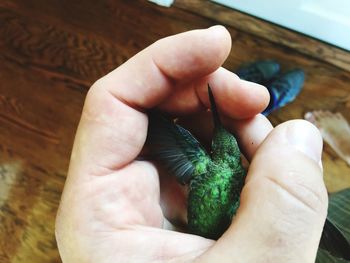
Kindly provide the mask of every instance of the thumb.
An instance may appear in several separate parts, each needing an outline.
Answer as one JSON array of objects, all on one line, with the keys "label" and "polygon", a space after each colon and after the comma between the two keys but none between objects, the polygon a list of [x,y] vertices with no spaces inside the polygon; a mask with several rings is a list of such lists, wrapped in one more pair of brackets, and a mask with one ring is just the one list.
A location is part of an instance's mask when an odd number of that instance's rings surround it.
[{"label": "thumb", "polygon": [[217,242],[203,257],[204,261],[212,262],[315,262],[317,250],[327,212],[327,192],[323,181],[321,163],[322,139],[316,127],[306,121],[294,120],[279,125],[272,131],[262,144],[253,158],[241,196],[241,205],[231,226]]}]

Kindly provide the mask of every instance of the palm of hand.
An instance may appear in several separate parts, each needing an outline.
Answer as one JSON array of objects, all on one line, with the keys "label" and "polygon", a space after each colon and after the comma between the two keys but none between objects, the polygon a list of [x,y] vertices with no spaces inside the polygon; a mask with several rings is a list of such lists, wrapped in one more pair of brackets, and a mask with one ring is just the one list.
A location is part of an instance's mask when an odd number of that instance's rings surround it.
[{"label": "palm of hand", "polygon": [[[66,193],[65,198],[71,199],[71,203],[76,203],[69,211],[61,211],[61,217],[65,218],[64,214],[69,213],[68,217],[79,218],[71,227],[75,229],[74,233],[79,233],[69,237],[69,232],[59,234],[58,238],[63,235],[72,242],[72,249],[76,250],[79,243],[79,250],[84,251],[76,260],[83,262],[115,262],[116,257],[121,262],[148,262],[174,260],[182,260],[186,261],[194,258],[201,254],[215,242],[201,237],[163,229],[165,218],[161,206],[167,211],[174,211],[178,215],[183,213],[183,206],[177,208],[175,203],[160,202],[160,185],[158,173],[154,166],[146,161],[134,161],[128,165],[121,171],[109,171],[105,174],[91,175],[89,180],[78,185],[70,194]],[[179,185],[171,179],[164,178],[161,185],[169,193],[178,193],[171,197],[165,193],[163,198],[184,201],[184,195]],[[77,253],[72,251],[64,251],[69,254]],[[85,259],[80,258],[83,253]],[[132,250],[134,253],[125,253]]]}]

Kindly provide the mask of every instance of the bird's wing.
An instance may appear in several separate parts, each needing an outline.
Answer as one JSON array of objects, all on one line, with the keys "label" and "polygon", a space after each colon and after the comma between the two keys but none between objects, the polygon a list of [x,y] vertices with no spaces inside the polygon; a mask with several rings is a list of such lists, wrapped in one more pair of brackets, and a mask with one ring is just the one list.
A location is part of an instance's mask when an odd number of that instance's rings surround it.
[{"label": "bird's wing", "polygon": [[149,120],[148,133],[146,143],[151,149],[151,155],[155,160],[159,161],[177,178],[180,183],[184,184],[188,184],[198,164],[203,161],[205,162],[210,160],[209,156],[201,145],[193,136],[189,131],[169,120],[157,112],[149,112]]}]

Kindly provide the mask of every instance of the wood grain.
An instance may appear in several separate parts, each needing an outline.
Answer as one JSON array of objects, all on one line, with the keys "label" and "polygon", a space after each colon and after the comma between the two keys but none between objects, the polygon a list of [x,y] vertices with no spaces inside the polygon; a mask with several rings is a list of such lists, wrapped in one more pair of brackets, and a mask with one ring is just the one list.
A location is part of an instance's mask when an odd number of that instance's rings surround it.
[{"label": "wood grain", "polygon": [[[54,221],[69,162],[69,157],[75,133],[87,90],[93,82],[121,64],[142,49],[162,37],[196,28],[204,28],[218,23],[203,11],[205,16],[199,15],[197,10],[189,10],[190,5],[178,0],[175,6],[169,9],[160,7],[145,1],[131,1],[113,0],[95,1],[39,0],[35,1],[3,0],[0,4],[0,182],[0,262],[60,262],[54,235]],[[243,62],[266,58],[276,59],[281,62],[283,69],[301,67],[306,71],[307,79],[304,89],[296,101],[270,116],[271,121],[275,124],[294,118],[302,118],[305,112],[315,109],[326,109],[340,112],[350,121],[350,72],[335,63],[306,54],[293,46],[288,46],[235,26],[227,25],[232,37],[232,50],[224,66],[233,71]],[[324,155],[325,178],[330,192],[350,186],[350,168],[326,145]],[[240,17],[239,13],[232,11],[233,17]],[[208,6],[208,2],[203,2],[203,10]],[[195,0],[192,4],[201,5]],[[323,44],[313,42],[315,46]]]}]

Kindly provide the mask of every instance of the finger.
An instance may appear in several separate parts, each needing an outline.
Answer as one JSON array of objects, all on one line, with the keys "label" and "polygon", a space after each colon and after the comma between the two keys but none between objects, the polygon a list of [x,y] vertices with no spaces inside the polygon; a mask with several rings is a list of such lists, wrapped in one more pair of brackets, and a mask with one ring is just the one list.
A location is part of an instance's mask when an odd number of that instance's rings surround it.
[{"label": "finger", "polygon": [[[212,87],[213,94],[219,111],[222,114],[234,119],[243,119],[252,117],[264,110],[267,106],[269,101],[269,93],[265,87],[259,84],[239,79],[239,77],[226,69],[220,68],[208,77],[208,82]],[[208,108],[210,106],[207,86],[199,86],[198,93],[201,100]]]},{"label": "finger", "polygon": [[[235,135],[240,147],[246,158],[250,161],[261,144],[272,130],[273,126],[267,118],[261,114],[260,114],[248,119],[238,120],[225,116],[221,116],[222,121],[227,129]],[[201,142],[209,148],[211,143],[213,128],[212,113],[207,111],[184,117],[179,120],[179,124],[190,130],[196,138],[199,138]]]},{"label": "finger", "polygon": [[99,80],[96,84],[106,89],[117,98],[129,105],[142,109],[155,107],[168,96],[173,93],[177,83],[189,82],[190,80],[197,79],[213,72],[221,66],[228,55],[231,47],[231,39],[227,30],[221,26],[215,26],[205,30],[195,30],[179,34],[162,39],[156,42],[129,60],[121,66]]},{"label": "finger", "polygon": [[[80,166],[89,171],[94,170],[94,174],[101,174],[109,170],[114,170],[122,167],[132,161],[139,153],[145,141],[147,130],[147,116],[138,110],[154,107],[172,92],[177,80],[195,77],[203,76],[216,70],[224,61],[230,50],[230,36],[226,29],[220,26],[204,30],[195,30],[166,38],[159,41],[139,53],[124,64],[95,83],[87,95],[72,154],[72,161],[76,166]],[[78,169],[79,174],[89,174]]]},{"label": "finger", "polygon": [[226,125],[231,132],[233,132],[237,139],[241,149],[247,159],[251,161],[257,151],[270,132],[273,130],[273,127],[269,120],[262,114],[258,114],[252,118],[241,120],[234,120],[230,119],[225,121]]},{"label": "finger", "polygon": [[314,262],[327,210],[327,193],[323,182],[322,171],[319,165],[322,148],[322,139],[318,131],[313,125],[303,121],[290,121],[279,126],[270,133],[257,152],[251,164],[243,191],[241,195],[241,204],[233,223],[227,231],[206,256],[207,262],[222,262],[216,257],[221,257],[226,260],[231,258],[240,259],[236,262]]},{"label": "finger", "polygon": [[210,85],[214,94],[216,103],[221,114],[222,115],[226,115],[234,119],[242,119],[252,117],[264,110],[267,106],[269,99],[269,94],[266,88],[256,83],[241,80],[232,72],[223,68],[218,68],[215,72],[185,84],[180,83],[179,85],[183,85],[181,89],[175,89],[173,94],[160,105],[161,109],[175,115],[186,115],[200,111],[204,111],[210,107],[208,95],[208,84]]}]

